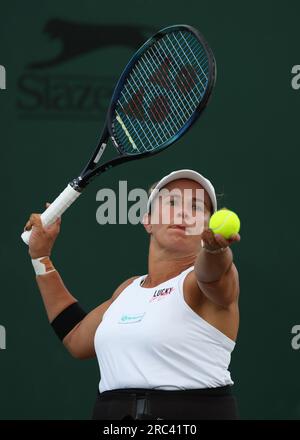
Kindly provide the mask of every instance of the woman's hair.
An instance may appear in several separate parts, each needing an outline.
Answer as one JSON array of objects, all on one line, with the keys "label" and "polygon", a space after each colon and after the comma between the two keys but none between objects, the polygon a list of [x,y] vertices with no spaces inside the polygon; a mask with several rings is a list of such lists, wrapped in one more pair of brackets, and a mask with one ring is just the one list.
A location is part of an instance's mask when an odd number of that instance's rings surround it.
[{"label": "woman's hair", "polygon": [[[152,183],[148,189],[147,191],[148,197],[149,198],[152,192],[159,181],[155,181],[157,182]],[[150,203],[148,214],[151,214],[151,205]]]},{"label": "woman's hair", "polygon": [[155,181],[157,182],[152,183],[148,189],[147,191],[148,195],[149,198],[151,194],[155,187],[158,183],[160,181]]}]

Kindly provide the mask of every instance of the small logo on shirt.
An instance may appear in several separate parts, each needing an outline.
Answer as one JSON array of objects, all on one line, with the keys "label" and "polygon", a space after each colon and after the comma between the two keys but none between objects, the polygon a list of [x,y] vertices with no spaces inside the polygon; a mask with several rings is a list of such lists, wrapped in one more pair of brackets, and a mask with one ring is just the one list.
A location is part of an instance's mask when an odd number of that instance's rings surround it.
[{"label": "small logo on shirt", "polygon": [[171,287],[167,288],[159,289],[155,290],[155,291],[152,297],[149,302],[158,301],[162,299],[164,297],[170,294],[174,291],[174,287]]},{"label": "small logo on shirt", "polygon": [[145,311],[143,314],[133,315],[123,314],[120,319],[118,323],[123,324],[127,324],[139,322],[142,320],[145,314]]}]

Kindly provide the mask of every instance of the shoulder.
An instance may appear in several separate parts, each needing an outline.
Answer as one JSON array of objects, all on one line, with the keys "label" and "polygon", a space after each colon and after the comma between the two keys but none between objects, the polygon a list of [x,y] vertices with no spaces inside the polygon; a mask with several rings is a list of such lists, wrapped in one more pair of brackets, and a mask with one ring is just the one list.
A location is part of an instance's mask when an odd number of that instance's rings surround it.
[{"label": "shoulder", "polygon": [[119,285],[113,294],[111,298],[113,302],[116,298],[117,298],[122,291],[127,287],[136,279],[141,275],[136,275],[126,280]]}]

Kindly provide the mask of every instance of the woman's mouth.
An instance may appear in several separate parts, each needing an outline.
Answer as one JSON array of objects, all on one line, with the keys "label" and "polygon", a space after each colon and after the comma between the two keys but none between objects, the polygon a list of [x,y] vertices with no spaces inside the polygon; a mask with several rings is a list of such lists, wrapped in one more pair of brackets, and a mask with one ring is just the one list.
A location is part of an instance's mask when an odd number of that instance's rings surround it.
[{"label": "woman's mouth", "polygon": [[179,224],[177,225],[173,225],[169,227],[172,229],[180,230],[184,232],[185,232],[186,228],[187,227],[183,225],[179,225]]}]

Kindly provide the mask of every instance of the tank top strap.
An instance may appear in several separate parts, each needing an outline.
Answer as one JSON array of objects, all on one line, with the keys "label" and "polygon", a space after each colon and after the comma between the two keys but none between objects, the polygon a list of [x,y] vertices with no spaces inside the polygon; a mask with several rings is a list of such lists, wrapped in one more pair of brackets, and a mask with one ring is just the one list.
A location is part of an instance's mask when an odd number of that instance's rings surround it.
[{"label": "tank top strap", "polygon": [[191,266],[179,274],[177,278],[179,286],[182,290],[183,287],[183,284],[185,279],[188,274],[194,270],[194,265]]},{"label": "tank top strap", "polygon": [[132,285],[136,285],[137,287],[141,287],[141,284],[143,280],[144,280],[147,275],[148,274],[143,274],[145,275],[142,275],[133,280],[134,281],[130,284]]}]

